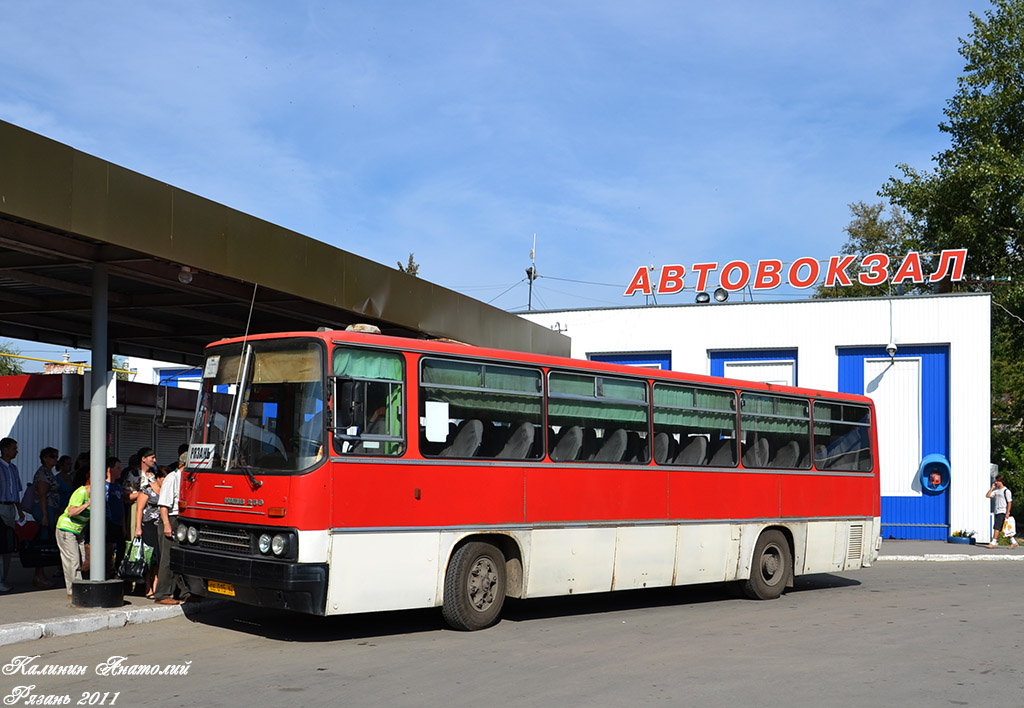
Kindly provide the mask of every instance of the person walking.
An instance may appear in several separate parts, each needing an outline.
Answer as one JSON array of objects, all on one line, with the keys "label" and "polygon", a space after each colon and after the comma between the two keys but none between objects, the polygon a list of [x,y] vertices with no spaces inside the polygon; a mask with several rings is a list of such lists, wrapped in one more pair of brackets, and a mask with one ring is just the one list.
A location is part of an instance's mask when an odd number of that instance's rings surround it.
[{"label": "person walking", "polygon": [[[1005,485],[1004,477],[999,474],[995,479],[990,489],[986,494],[987,498],[994,499],[995,504],[994,513],[994,525],[991,543],[988,544],[987,548],[995,548],[998,544],[998,540],[1006,518],[1010,513],[1012,506],[1012,493]],[[1015,537],[1011,537],[1011,547],[1017,547],[1018,543]]]},{"label": "person walking", "polygon": [[[12,533],[18,521],[23,521],[25,517],[21,504],[23,488],[19,471],[13,461],[18,453],[18,442],[12,438],[7,437],[0,440],[0,521],[9,528]],[[0,593],[10,592],[11,588],[4,583],[4,579],[9,577],[9,569],[15,548],[2,548],[0,552]]]},{"label": "person walking", "polygon": [[82,580],[81,566],[86,552],[86,539],[83,532],[89,522],[91,511],[91,501],[90,497],[91,485],[88,476],[84,485],[78,488],[72,495],[67,508],[58,519],[56,527],[56,539],[61,559],[68,599],[72,599],[72,587],[74,580]]}]

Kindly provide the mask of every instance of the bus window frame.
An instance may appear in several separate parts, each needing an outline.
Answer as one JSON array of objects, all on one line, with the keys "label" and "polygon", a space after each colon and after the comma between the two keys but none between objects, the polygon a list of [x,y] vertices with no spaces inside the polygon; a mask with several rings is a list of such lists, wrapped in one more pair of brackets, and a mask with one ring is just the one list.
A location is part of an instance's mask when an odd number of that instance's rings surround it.
[{"label": "bus window frame", "polygon": [[[546,457],[547,400],[548,392],[546,384],[547,369],[539,365],[486,357],[456,356],[446,353],[431,353],[421,353],[417,362],[417,438],[418,452],[423,459],[430,460],[459,459],[486,460],[494,462],[536,463],[545,461]],[[501,459],[493,457],[475,455],[468,458],[448,458],[438,454],[425,452],[423,444],[424,429],[419,423],[419,418],[426,414],[422,409],[428,400],[423,391],[430,388],[479,393],[502,394],[535,398],[540,401],[540,422],[534,424],[540,428],[542,455],[535,457]],[[476,365],[482,367],[485,382],[487,366],[506,368],[528,371],[538,374],[538,392],[532,392],[459,385],[429,383],[424,382],[423,367],[433,361],[448,362]],[[538,445],[536,438],[532,447]]]},{"label": "bus window frame", "polygon": [[[406,356],[407,350],[399,348],[378,347],[342,340],[332,340],[325,362],[324,372],[330,384],[331,398],[328,407],[330,411],[330,424],[325,428],[332,446],[332,459],[348,461],[361,461],[368,458],[399,459],[408,455],[410,447],[408,432],[408,408],[409,368]],[[401,406],[402,413],[400,418],[401,436],[370,434],[351,436],[338,433],[346,429],[338,426],[339,383],[344,381],[397,384],[402,385]],[[398,358],[402,367],[401,380],[360,378],[333,375],[333,365],[335,353],[340,349],[357,349],[363,351],[392,354]],[[343,442],[358,443],[399,443],[402,450],[400,454],[341,452],[341,446]]]},{"label": "bus window frame", "polygon": [[[603,401],[636,407],[644,411],[645,421],[644,429],[646,434],[644,450],[646,454],[646,461],[632,461],[600,462],[590,459],[550,460],[550,441],[546,439],[543,460],[557,464],[584,465],[612,465],[651,466],[653,462],[653,380],[646,376],[604,371],[598,369],[589,371],[562,367],[550,367],[545,370],[544,384],[545,394],[544,417],[545,438],[550,431],[551,423],[550,409],[553,400],[598,402]],[[551,376],[559,374],[565,374],[594,378],[594,394],[590,396],[580,394],[552,393]],[[603,392],[603,379],[619,380],[642,384],[644,388],[644,400],[642,404],[633,399],[621,399],[597,394],[599,390]],[[605,422],[617,422],[605,419]],[[612,428],[605,427],[606,432]]]}]

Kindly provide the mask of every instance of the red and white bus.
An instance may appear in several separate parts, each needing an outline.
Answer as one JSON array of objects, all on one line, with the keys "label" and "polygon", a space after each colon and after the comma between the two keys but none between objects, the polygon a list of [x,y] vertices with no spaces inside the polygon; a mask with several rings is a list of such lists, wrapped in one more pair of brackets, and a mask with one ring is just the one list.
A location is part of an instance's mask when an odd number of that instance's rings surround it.
[{"label": "red and white bus", "polygon": [[800,574],[845,571],[872,565],[880,547],[880,495],[875,417],[870,399],[860,396],[355,332],[330,331],[268,335],[218,342],[209,347],[181,496],[179,521],[170,564],[197,594],[322,615],[441,606],[444,619],[456,629],[480,629],[498,620],[505,597],[526,598],[736,580],[751,598],[774,599]]}]

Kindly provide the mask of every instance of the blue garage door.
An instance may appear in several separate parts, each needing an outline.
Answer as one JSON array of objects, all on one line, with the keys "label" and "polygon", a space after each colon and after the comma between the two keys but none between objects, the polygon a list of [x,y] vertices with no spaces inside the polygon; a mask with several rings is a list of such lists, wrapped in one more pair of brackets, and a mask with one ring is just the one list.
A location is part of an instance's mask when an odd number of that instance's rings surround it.
[{"label": "blue garage door", "polygon": [[588,354],[588,359],[594,361],[627,365],[664,370],[671,370],[671,352],[632,352],[630,353],[592,353]]},{"label": "blue garage door", "polygon": [[[895,359],[907,358],[920,360],[919,402],[904,402],[912,405],[894,406],[904,416],[909,409],[919,411],[920,420],[907,427],[904,420],[886,421],[886,410],[878,409],[880,445],[884,426],[919,431],[921,458],[936,452],[949,458],[949,346],[908,346],[900,345]],[[881,503],[882,533],[884,538],[945,540],[949,532],[948,489],[936,494],[921,491],[919,483],[914,488],[898,494],[883,492]],[[869,367],[872,371],[879,369],[877,360],[889,359],[883,347],[871,348],[842,348],[838,350],[839,366],[839,391],[871,395],[877,384],[865,380],[866,361],[875,360]],[[882,469],[883,487],[891,489],[899,484],[887,483],[887,476],[893,471]],[[954,485],[956,473],[952,470]]]}]

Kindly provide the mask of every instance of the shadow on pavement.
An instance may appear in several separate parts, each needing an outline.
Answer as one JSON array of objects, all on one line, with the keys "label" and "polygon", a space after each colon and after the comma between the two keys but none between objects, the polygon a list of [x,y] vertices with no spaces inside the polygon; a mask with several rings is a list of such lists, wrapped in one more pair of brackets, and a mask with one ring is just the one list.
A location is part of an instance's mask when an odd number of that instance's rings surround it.
[{"label": "shadow on pavement", "polygon": [[[275,641],[308,643],[342,641],[437,631],[449,631],[438,608],[320,617],[279,610],[271,610],[230,603],[225,609],[189,617],[190,621],[212,627],[264,637]],[[524,600],[507,599],[502,614],[502,621],[515,623],[673,606],[694,605],[713,602],[754,602],[744,599],[737,583],[713,583],[675,588],[658,588]],[[856,586],[861,582],[832,574],[816,574],[797,578],[794,588],[788,589],[787,594]]]}]

